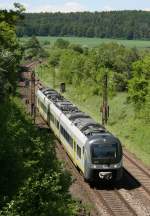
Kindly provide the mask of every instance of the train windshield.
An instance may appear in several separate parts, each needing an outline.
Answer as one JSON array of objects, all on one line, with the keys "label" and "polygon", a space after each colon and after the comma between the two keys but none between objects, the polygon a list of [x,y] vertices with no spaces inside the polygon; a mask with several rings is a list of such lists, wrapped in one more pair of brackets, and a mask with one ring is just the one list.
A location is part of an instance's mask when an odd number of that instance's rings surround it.
[{"label": "train windshield", "polygon": [[111,162],[117,158],[117,144],[108,144],[110,145],[102,144],[96,144],[92,146],[92,158],[95,159],[100,159],[100,160],[102,159],[106,161],[106,162],[111,161]]}]

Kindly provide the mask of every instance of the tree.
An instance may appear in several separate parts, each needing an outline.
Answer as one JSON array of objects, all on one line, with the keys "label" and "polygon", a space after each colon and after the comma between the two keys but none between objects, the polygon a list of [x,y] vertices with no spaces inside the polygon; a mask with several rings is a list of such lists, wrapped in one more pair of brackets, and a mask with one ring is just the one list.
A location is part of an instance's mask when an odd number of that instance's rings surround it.
[{"label": "tree", "polygon": [[19,44],[16,35],[15,27],[16,23],[22,18],[21,12],[24,11],[23,7],[19,4],[15,4],[15,6],[17,10],[15,11],[0,10],[0,30],[1,28],[0,35],[0,80],[1,84],[0,101],[5,101],[6,97],[7,99],[10,93],[14,93],[16,88],[17,70],[20,61],[22,56],[22,52],[19,46]]},{"label": "tree", "polygon": [[34,36],[32,36],[31,39],[30,39],[25,43],[24,48],[24,57],[25,59],[40,58],[44,58],[48,56],[47,52],[44,50],[40,44],[40,43],[36,37]]},{"label": "tree", "polygon": [[70,44],[69,48],[72,49],[77,52],[82,53],[84,52],[83,47],[82,49],[81,45],[77,44]]},{"label": "tree", "polygon": [[129,80],[128,88],[128,92],[130,101],[134,102],[135,106],[139,108],[143,107],[144,102],[145,103],[147,95],[149,94],[150,76],[150,57],[149,55],[145,57],[143,58],[145,59],[137,61],[133,65],[133,76],[131,80]]},{"label": "tree", "polygon": [[48,35],[60,37],[61,36],[67,36],[90,37],[112,38],[135,39],[150,39],[150,30],[149,32],[150,24],[150,12],[146,11],[113,11],[109,12],[87,12],[65,13],[26,13],[25,16],[24,24],[18,23],[18,35],[25,35],[32,36],[30,35],[48,36]]},{"label": "tree", "polygon": [[62,49],[66,49],[69,45],[69,41],[65,40],[61,38],[59,38],[59,40],[58,38],[54,44],[54,46],[56,46],[58,48]]},{"label": "tree", "polygon": [[145,102],[145,98],[148,92],[148,81],[144,78],[146,77],[142,76],[140,77],[136,77],[132,78],[129,82],[128,91],[130,100],[135,103],[138,107],[142,107],[144,102]]}]

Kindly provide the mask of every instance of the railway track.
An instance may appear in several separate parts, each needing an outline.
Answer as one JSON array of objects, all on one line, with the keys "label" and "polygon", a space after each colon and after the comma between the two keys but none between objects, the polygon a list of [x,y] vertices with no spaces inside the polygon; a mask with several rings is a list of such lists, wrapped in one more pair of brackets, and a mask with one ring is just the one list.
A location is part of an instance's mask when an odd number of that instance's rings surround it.
[{"label": "railway track", "polygon": [[126,151],[124,151],[124,165],[128,173],[128,175],[130,175],[134,177],[141,185],[142,188],[149,197],[150,200],[150,173],[140,165],[133,159],[128,155]]},{"label": "railway track", "polygon": [[[93,214],[92,212],[92,215],[102,215],[121,216],[119,215],[126,216],[126,215],[131,216],[138,215],[136,211],[132,206],[132,204],[127,201],[118,189],[112,186],[108,185],[102,185],[100,189],[96,187],[92,188],[88,184],[83,181],[83,177],[78,171],[67,154],[66,153],[61,144],[57,142],[57,147],[61,153],[62,159],[66,161],[69,168],[69,169],[73,175],[74,176],[75,176],[79,184],[81,185],[82,189],[85,189],[89,200],[93,203],[95,203],[95,205],[94,209],[95,213]],[[101,209],[101,208],[103,208],[103,212]]]},{"label": "railway track", "polygon": [[111,190],[103,190],[99,191],[95,190],[95,191],[100,198],[101,199],[103,199],[104,205],[107,206],[108,211],[110,215],[117,216],[121,215],[122,216],[133,215],[131,216],[137,215],[136,211],[127,201],[121,194],[118,189],[115,188]]},{"label": "railway track", "polygon": [[[118,216],[122,215],[124,216],[129,215],[127,216],[134,215],[141,215],[142,212],[148,212],[143,214],[142,215],[150,215],[150,212],[149,212],[144,209],[141,211],[138,209],[136,204],[133,204],[133,201],[126,197],[122,191],[114,186],[111,186],[107,185],[103,187],[102,185],[100,189],[98,188],[93,188],[92,192],[91,189],[88,184],[83,183],[83,177],[79,174],[71,160],[68,155],[64,152],[64,153],[66,156],[62,159],[66,161],[66,157],[67,159],[69,167],[71,163],[71,165],[73,172],[72,174],[78,179],[80,179],[80,182],[85,189],[86,187],[86,194],[88,194],[89,198],[89,200],[93,200],[91,201],[96,203],[95,204],[96,209],[100,207],[100,202],[103,206],[104,212],[99,212],[100,211],[99,209],[97,214],[95,213],[94,215],[105,215]],[[57,144],[60,145],[61,147],[61,144]],[[60,150],[63,151],[65,150]],[[93,193],[94,190],[94,195]]]}]

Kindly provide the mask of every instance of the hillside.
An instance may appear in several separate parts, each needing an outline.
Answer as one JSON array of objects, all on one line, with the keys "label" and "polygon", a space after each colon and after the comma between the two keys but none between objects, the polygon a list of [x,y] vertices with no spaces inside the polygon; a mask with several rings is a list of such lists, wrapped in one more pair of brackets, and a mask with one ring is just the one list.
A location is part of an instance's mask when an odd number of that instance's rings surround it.
[{"label": "hillside", "polygon": [[29,36],[33,35],[42,36],[67,36],[90,37],[111,38],[134,39],[150,39],[150,12],[142,11],[112,11],[110,12],[87,12],[65,13],[24,13],[25,19],[23,23],[18,24],[17,31],[18,36]]}]

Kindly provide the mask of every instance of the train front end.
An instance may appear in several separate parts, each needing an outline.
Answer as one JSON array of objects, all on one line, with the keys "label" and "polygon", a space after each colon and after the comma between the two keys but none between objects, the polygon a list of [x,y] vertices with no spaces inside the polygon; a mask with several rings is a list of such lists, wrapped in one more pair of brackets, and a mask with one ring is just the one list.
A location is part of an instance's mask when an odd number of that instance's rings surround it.
[{"label": "train front end", "polygon": [[85,178],[87,181],[102,180],[106,181],[108,180],[119,181],[122,177],[122,173],[123,169],[122,164],[122,155],[123,157],[122,151],[122,147],[120,141],[110,133],[106,133],[104,134],[92,136],[90,139],[89,138],[85,146],[85,158],[84,164]]}]

